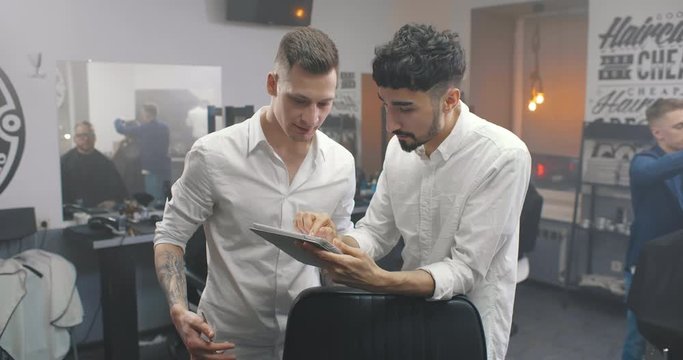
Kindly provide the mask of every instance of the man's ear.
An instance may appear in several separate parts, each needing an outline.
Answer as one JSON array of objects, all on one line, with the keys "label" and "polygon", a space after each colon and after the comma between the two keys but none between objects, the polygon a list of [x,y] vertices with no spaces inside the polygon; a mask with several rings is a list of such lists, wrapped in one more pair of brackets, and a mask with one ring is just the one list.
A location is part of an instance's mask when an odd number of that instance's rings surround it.
[{"label": "man's ear", "polygon": [[461,93],[459,88],[449,88],[446,93],[444,97],[443,108],[444,112],[448,113],[449,112],[459,105]]},{"label": "man's ear", "polygon": [[277,90],[278,76],[276,72],[273,71],[268,73],[267,78],[267,93],[271,96],[277,96]]},{"label": "man's ear", "polygon": [[653,136],[656,141],[661,141],[662,139],[662,133],[660,128],[654,126],[650,126],[650,130]]}]

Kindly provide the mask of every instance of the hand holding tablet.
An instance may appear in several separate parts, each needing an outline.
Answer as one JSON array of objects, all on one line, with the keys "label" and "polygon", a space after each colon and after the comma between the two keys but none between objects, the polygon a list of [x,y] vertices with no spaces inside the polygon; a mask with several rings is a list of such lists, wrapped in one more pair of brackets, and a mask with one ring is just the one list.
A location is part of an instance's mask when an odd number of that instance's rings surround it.
[{"label": "hand holding tablet", "polygon": [[276,246],[300,262],[310,265],[321,267],[322,265],[321,261],[308,251],[296,245],[296,241],[303,241],[314,245],[324,250],[339,254],[343,253],[338,248],[326,240],[322,238],[285,230],[262,224],[255,223],[249,228],[254,232],[263,238]]}]

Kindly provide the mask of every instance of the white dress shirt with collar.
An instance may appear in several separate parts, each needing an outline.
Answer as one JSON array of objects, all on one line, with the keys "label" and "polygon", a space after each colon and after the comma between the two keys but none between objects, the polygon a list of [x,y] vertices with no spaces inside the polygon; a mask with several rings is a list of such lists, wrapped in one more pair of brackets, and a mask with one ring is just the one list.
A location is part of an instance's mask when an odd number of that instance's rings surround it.
[{"label": "white dress shirt with collar", "polygon": [[425,156],[423,145],[411,153],[403,152],[396,137],[392,138],[387,148],[383,171],[365,217],[347,234],[356,239],[363,250],[376,259],[388,253],[402,235],[406,247],[402,250],[403,270],[423,269],[431,274],[435,282],[435,290],[431,300],[448,299],[457,294],[466,294],[479,310],[483,322],[489,359],[504,359],[509,338],[516,283],[519,218],[529,181],[531,166],[530,155],[524,143],[512,133],[475,115],[461,102],[461,113],[452,132],[429,157]]},{"label": "white dress shirt with collar", "polygon": [[318,131],[305,159],[290,184],[287,167],[266,140],[259,120],[265,108],[261,108],[253,117],[243,122],[200,138],[187,154],[183,175],[172,187],[172,199],[166,205],[162,222],[158,224],[154,244],[168,243],[183,247],[200,224],[204,224],[208,254],[208,280],[198,308],[205,313],[209,324],[216,329],[215,341],[230,341],[236,344],[237,355],[240,348],[263,349],[260,356],[257,350],[254,358],[266,358],[264,354],[273,354],[272,348],[282,346],[287,315],[294,298],[304,289],[321,284],[317,268],[302,264],[248,229],[254,222],[294,230],[295,214],[299,211],[328,212],[337,225],[337,231],[344,233],[351,228],[350,215],[354,206],[355,180],[354,160],[350,152]]}]

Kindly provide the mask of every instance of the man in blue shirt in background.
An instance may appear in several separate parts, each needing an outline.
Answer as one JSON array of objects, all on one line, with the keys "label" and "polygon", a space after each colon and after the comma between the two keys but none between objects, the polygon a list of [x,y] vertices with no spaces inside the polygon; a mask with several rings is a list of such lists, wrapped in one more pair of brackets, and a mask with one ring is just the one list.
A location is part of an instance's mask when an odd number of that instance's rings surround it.
[{"label": "man in blue shirt in background", "polygon": [[140,162],[145,185],[145,192],[153,196],[157,202],[165,202],[165,185],[168,186],[171,175],[171,163],[168,155],[169,143],[169,127],[157,119],[158,110],[156,105],[152,104],[143,104],[138,121],[127,122],[121,119],[115,119],[115,125],[116,131],[121,134],[131,136],[136,142],[140,149]]},{"label": "man in blue shirt in background", "polygon": [[[626,261],[625,281],[627,294],[629,289],[637,260],[642,246],[648,241],[683,228],[683,99],[659,99],[646,110],[646,118],[657,145],[650,149],[637,154],[631,162],[630,177],[634,220],[631,230],[631,236]],[[645,341],[638,331],[635,316],[632,311],[627,310],[627,333],[623,351],[623,360],[642,359],[645,351]]]}]

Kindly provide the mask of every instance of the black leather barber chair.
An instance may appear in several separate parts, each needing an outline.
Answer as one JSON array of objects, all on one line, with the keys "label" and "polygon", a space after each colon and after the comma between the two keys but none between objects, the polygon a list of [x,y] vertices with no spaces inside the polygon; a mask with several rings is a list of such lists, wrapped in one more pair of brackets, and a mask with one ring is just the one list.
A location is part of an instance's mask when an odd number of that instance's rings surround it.
[{"label": "black leather barber chair", "polygon": [[36,221],[34,208],[20,208],[4,209],[0,210],[0,242],[20,240],[36,232]]},{"label": "black leather barber chair", "polygon": [[486,349],[482,323],[477,309],[464,296],[457,296],[447,301],[427,301],[423,298],[373,293],[342,287],[318,287],[305,290],[298,297],[289,313],[284,350],[284,360],[335,359],[371,360],[382,359],[460,359],[473,360],[486,359]]},{"label": "black leather barber chair", "polygon": [[528,278],[530,271],[530,266],[527,254],[533,250],[537,239],[543,204],[543,198],[536,189],[533,184],[529,184],[521,212],[520,219],[519,239],[518,260],[517,283],[520,283]]},{"label": "black leather barber chair", "polygon": [[[207,273],[206,241],[203,226],[200,226],[192,236],[186,245],[184,256],[185,265],[186,285],[189,308],[191,311],[196,312],[203,291],[206,285]],[[172,359],[187,359],[189,356],[179,335],[176,334],[175,340],[169,344],[169,351]]]},{"label": "black leather barber chair", "polygon": [[683,229],[650,241],[643,246],[637,264],[627,302],[629,308],[635,313],[639,332],[652,344],[661,350],[668,349],[668,359],[675,360],[683,359]]},{"label": "black leather barber chair", "polygon": [[187,243],[184,256],[185,266],[185,271],[187,282],[187,293],[189,305],[198,306],[202,291],[204,290],[208,271],[207,266],[206,240],[203,226],[200,226]]},{"label": "black leather barber chair", "polygon": [[[541,218],[542,209],[544,200],[533,184],[529,184],[520,217],[519,244],[517,274],[517,282],[518,284],[526,280],[530,273],[530,263],[527,254],[533,250],[538,236],[539,226]],[[516,334],[518,330],[518,324],[513,321],[511,329],[511,336]]]},{"label": "black leather barber chair", "polygon": [[[0,238],[0,244],[3,244],[16,241],[20,241],[24,238],[36,232],[36,224],[34,208],[15,208],[11,209],[4,209],[0,210]],[[0,346],[0,360],[13,360],[13,358]],[[8,257],[13,254],[6,253]]]},{"label": "black leather barber chair", "polygon": [[519,249],[518,258],[521,258],[534,249],[538,233],[541,216],[544,200],[533,184],[529,184],[523,205],[520,217],[519,244]]}]

